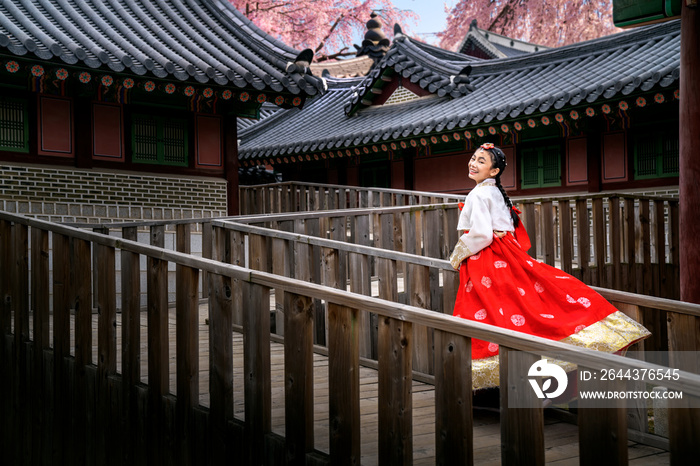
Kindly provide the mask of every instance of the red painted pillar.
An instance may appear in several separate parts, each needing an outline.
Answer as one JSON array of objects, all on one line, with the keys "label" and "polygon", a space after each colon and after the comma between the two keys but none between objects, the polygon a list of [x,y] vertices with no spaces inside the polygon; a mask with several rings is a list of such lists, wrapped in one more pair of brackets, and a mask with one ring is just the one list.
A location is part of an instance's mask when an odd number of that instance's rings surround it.
[{"label": "red painted pillar", "polygon": [[225,177],[227,181],[227,215],[231,216],[240,214],[239,203],[239,181],[238,170],[239,166],[238,155],[237,120],[237,116],[226,116],[224,122],[224,136],[225,140],[224,147],[224,163]]},{"label": "red painted pillar", "polygon": [[681,300],[700,304],[700,281],[696,278],[700,269],[700,212],[698,206],[700,206],[700,91],[700,18],[700,8],[688,8],[683,0],[681,20],[681,57],[679,130],[680,144],[680,172],[679,176],[680,200],[680,267],[680,280]]}]

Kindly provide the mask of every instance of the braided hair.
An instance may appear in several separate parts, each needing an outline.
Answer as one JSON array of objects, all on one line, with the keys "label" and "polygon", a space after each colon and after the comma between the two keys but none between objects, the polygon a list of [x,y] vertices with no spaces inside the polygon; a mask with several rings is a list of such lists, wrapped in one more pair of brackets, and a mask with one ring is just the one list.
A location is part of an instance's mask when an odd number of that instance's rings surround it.
[{"label": "braided hair", "polygon": [[480,146],[480,149],[489,153],[492,161],[492,168],[498,168],[499,172],[495,177],[496,184],[503,197],[505,203],[510,212],[514,227],[519,225],[520,220],[514,207],[511,201],[501,183],[501,176],[507,165],[505,153],[499,148],[492,143],[485,143]]}]

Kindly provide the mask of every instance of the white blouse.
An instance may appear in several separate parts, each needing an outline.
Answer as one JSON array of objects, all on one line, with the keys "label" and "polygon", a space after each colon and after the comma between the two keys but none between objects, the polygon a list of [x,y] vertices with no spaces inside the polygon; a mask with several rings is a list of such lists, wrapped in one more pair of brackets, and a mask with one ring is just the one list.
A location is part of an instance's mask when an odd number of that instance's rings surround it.
[{"label": "white blouse", "polygon": [[514,231],[512,219],[502,195],[493,178],[487,178],[472,189],[466,197],[459,219],[457,227],[458,230],[468,230],[468,233],[464,233],[460,238],[468,248],[471,253],[475,254],[488,246],[493,242],[493,231]]}]

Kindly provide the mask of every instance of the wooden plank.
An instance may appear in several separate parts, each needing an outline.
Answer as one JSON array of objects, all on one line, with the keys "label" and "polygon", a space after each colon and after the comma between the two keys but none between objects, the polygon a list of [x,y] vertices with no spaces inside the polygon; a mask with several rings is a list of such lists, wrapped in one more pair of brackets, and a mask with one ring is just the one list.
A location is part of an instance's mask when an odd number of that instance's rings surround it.
[{"label": "wooden plank", "polygon": [[539,465],[544,463],[544,426],[542,400],[538,399],[530,385],[527,378],[529,368],[539,359],[536,355],[507,348],[501,345],[499,351],[501,424],[501,458],[502,464]]},{"label": "wooden plank", "polygon": [[[424,227],[425,234],[424,237],[424,243],[425,255],[429,257],[441,258],[441,250],[444,243],[445,237],[443,229],[441,228],[443,223],[442,218],[443,210],[428,210],[423,220],[427,223]],[[429,283],[428,283],[430,307],[426,308],[441,313],[443,296],[440,284],[439,270],[435,268],[428,268]]]},{"label": "wooden plank", "polygon": [[543,227],[542,231],[543,237],[543,248],[544,262],[551,266],[555,266],[555,254],[554,227],[553,203],[550,201],[543,201],[541,205],[542,219],[542,223]]},{"label": "wooden plank", "polygon": [[571,274],[573,270],[572,263],[573,253],[572,226],[571,207],[568,200],[559,201],[559,218],[561,242],[561,269],[567,273]]},{"label": "wooden plank", "polygon": [[265,448],[265,436],[271,432],[271,419],[272,401],[271,397],[270,344],[270,290],[264,287],[243,282],[243,332],[245,336],[244,341],[244,368],[245,430],[248,464],[262,464]]},{"label": "wooden plank", "polygon": [[666,265],[666,246],[665,223],[665,205],[663,201],[656,200],[654,203],[655,212],[654,225],[654,242],[656,250],[658,269],[658,279],[654,281],[653,289],[654,291],[654,296],[665,298],[669,297],[667,270]]},{"label": "wooden plank", "polygon": [[29,322],[29,243],[28,228],[26,224],[15,223],[13,230],[13,253],[12,296],[11,300],[14,313],[14,351],[15,361],[13,374],[16,381],[13,403],[19,413],[27,413],[27,415],[16,415],[15,433],[17,441],[10,445],[17,449],[17,458],[30,458],[32,450],[30,433],[31,405],[28,393],[29,374],[27,370],[28,363],[27,346],[30,331]]},{"label": "wooden plank", "polygon": [[[367,296],[371,295],[371,288],[368,256],[354,253],[349,253],[348,257],[349,261],[350,281],[350,291]],[[357,321],[359,336],[359,352],[360,356],[367,358],[373,357],[372,350],[372,344],[369,313],[363,312],[358,314]]]},{"label": "wooden plank", "polygon": [[[580,465],[598,466],[602,464],[627,464],[628,459],[627,444],[627,424],[626,413],[623,400],[609,400],[580,398],[578,412]],[[625,390],[624,381],[603,381],[593,378],[591,381],[579,380],[579,390],[596,391]]]},{"label": "wooden plank", "polygon": [[620,203],[620,199],[615,196],[611,196],[609,200],[610,205],[609,210],[609,216],[610,220],[609,225],[611,240],[612,277],[612,287],[618,290],[622,289],[621,248],[621,226]]},{"label": "wooden plank", "polygon": [[[347,216],[339,216],[333,218],[331,222],[331,239],[341,242],[347,242],[347,235],[346,231],[347,221]],[[338,250],[338,279],[339,289],[346,290],[348,278],[347,268],[348,264],[347,252]]]},{"label": "wooden plank", "polygon": [[[112,247],[101,245],[95,245],[95,253],[99,267],[97,278],[98,345],[97,376],[96,386],[98,394],[96,427],[99,432],[110,432],[110,402],[108,394],[108,378],[116,374],[117,362],[116,333],[117,324],[116,319],[116,288],[115,265],[115,251]],[[113,435],[109,437],[97,435],[96,455],[97,464],[107,464],[109,457],[106,453],[114,447],[113,443],[118,443]],[[167,337],[164,344],[167,352]],[[149,351],[153,348],[149,341]],[[167,385],[167,366],[165,379]],[[151,368],[149,364],[149,377]],[[167,355],[165,360],[167,365]]]},{"label": "wooden plank", "polygon": [[[208,259],[213,259],[212,247],[213,249],[213,233],[211,221],[205,221],[201,223],[202,233],[202,257]],[[201,274],[202,283],[207,283],[207,272],[202,269]],[[203,295],[202,297],[205,298],[207,297],[208,290],[206,286],[204,286],[202,291]]]},{"label": "wooden plank", "polygon": [[627,280],[628,286],[628,291],[636,292],[637,288],[636,270],[637,252],[635,210],[635,199],[631,197],[625,197],[625,216],[624,220],[627,233],[626,238],[626,251],[628,266],[628,276]]},{"label": "wooden plank", "polygon": [[607,287],[606,268],[607,245],[606,238],[606,228],[605,213],[602,198],[595,198],[592,205],[594,240],[595,244],[594,248],[594,252],[596,268],[596,286]]},{"label": "wooden plank", "polygon": [[378,328],[378,359],[379,369],[378,392],[378,464],[413,464],[413,410],[411,390],[411,384],[404,382],[412,379],[412,344],[413,330],[410,322],[384,317],[380,317]]},{"label": "wooden plank", "polygon": [[[246,247],[245,240],[245,235],[239,232],[233,231],[229,232],[228,241],[224,235],[223,240],[227,242],[228,246],[226,246],[227,250],[226,255],[230,257],[230,262],[234,265],[241,267],[245,266]],[[241,326],[243,321],[242,296],[239,292],[233,295],[232,305],[233,309],[232,314],[233,323]],[[234,277],[231,281],[231,285],[234,289],[238,287],[240,280]]]},{"label": "wooden plank", "polygon": [[284,292],[285,319],[284,364],[285,382],[285,442],[287,465],[304,465],[306,454],[313,451],[314,447],[313,412],[314,408],[313,387],[313,306],[311,298],[288,292]]},{"label": "wooden plank", "polygon": [[[12,289],[12,306],[14,313],[14,326],[15,348],[18,354],[23,353],[24,349],[24,342],[29,340],[29,266],[29,243],[28,228],[25,224],[15,223],[13,230],[13,254]],[[23,360],[23,355],[19,357]]]},{"label": "wooden plank", "polygon": [[216,465],[225,464],[227,460],[227,448],[226,423],[233,418],[234,407],[233,386],[233,351],[231,335],[232,331],[232,295],[231,278],[216,274],[209,274],[209,389],[210,397],[209,436],[208,440],[212,464]]},{"label": "wooden plank", "polygon": [[678,201],[674,200],[669,202],[669,233],[670,237],[669,239],[671,263],[672,263],[674,272],[671,278],[673,284],[671,298],[674,299],[680,299],[680,233],[679,210]]},{"label": "wooden plank", "polygon": [[470,465],[474,464],[473,449],[472,390],[471,357],[471,339],[464,337],[440,331],[435,331],[435,424],[436,465]]},{"label": "wooden plank", "polygon": [[[49,260],[48,231],[33,227],[31,231],[31,294],[33,314],[33,344],[32,351],[34,360],[32,370],[33,376],[32,389],[33,405],[31,424],[33,428],[31,432],[33,439],[33,464],[42,464],[42,454],[48,441],[45,426],[49,425],[48,416],[46,412],[51,403],[47,399],[48,395],[44,389],[44,350],[49,349],[50,336],[49,291]],[[0,329],[0,358],[3,357],[2,342],[5,334]],[[5,373],[2,363],[2,359],[0,359],[0,373]],[[4,397],[4,391],[0,382],[0,397]],[[0,421],[0,435],[2,435],[2,425]],[[11,464],[8,459],[4,464]]]},{"label": "wooden plank", "polygon": [[[177,456],[181,465],[197,464],[197,460],[193,453],[193,440],[190,426],[193,416],[193,409],[198,407],[199,401],[199,270],[186,266],[176,265],[176,374],[177,390],[175,424],[176,434]],[[184,225],[182,231],[178,225],[177,248],[189,249],[189,225]]]},{"label": "wooden plank", "polygon": [[[413,368],[418,371],[428,374],[434,374],[433,359],[433,331],[424,325],[415,324],[413,327]],[[427,267],[409,264],[411,285],[410,286],[409,304],[424,309],[431,309],[431,295],[429,271]]]},{"label": "wooden plank", "polygon": [[642,261],[643,265],[642,272],[642,288],[637,291],[648,295],[652,289],[651,254],[650,209],[649,199],[640,199],[639,204],[640,208],[639,213],[639,219],[641,230],[640,242],[642,247]]},{"label": "wooden plank", "polygon": [[523,213],[525,214],[524,222],[526,231],[531,241],[531,248],[526,252],[533,257],[537,259],[538,247],[538,235],[536,213],[535,209],[536,207],[534,202],[526,202],[524,205],[524,209]]},{"label": "wooden plank", "polygon": [[[93,348],[92,333],[92,266],[91,246],[90,242],[72,237],[70,241],[71,247],[71,257],[72,287],[71,298],[75,315],[74,320],[75,350],[73,391],[75,403],[73,409],[73,417],[74,421],[73,430],[73,441],[76,453],[84,450],[86,445],[91,439],[91,433],[86,430],[87,419],[88,415],[86,403],[87,398],[86,389],[87,385],[85,367],[92,364],[92,352]],[[81,464],[82,458],[79,454],[76,463]]]},{"label": "wooden plank", "polygon": [[[148,353],[148,426],[149,440],[148,457],[149,463],[158,463],[164,455],[164,428],[163,424],[164,414],[163,398],[169,391],[169,379],[168,302],[167,261],[148,256],[147,261],[147,317],[148,327],[147,331]],[[164,247],[164,226],[151,226],[150,236],[152,246]]]},{"label": "wooden plank", "polygon": [[[122,352],[122,374],[124,397],[124,409],[123,414],[128,433],[125,437],[124,459],[131,464],[136,463],[136,447],[138,440],[137,417],[138,407],[135,387],[140,383],[141,342],[141,327],[140,322],[141,298],[140,261],[138,254],[128,251],[120,250],[121,268],[121,286]],[[138,237],[137,227],[124,227],[122,231],[122,237],[127,240],[137,241]]]},{"label": "wooden plank", "polygon": [[581,271],[581,277],[584,282],[590,283],[590,224],[588,208],[586,199],[578,199],[576,203],[577,229],[577,238],[579,257],[579,267]]},{"label": "wooden plank", "polygon": [[70,418],[66,400],[70,399],[70,393],[68,393],[68,379],[63,362],[70,354],[70,256],[69,237],[54,233],[52,238],[53,258],[53,342],[54,364],[54,405],[55,409],[54,418],[53,444],[54,446],[52,460],[53,464],[64,464],[65,446],[70,436],[66,423]]},{"label": "wooden plank", "polygon": [[[326,312],[325,307],[321,305],[321,299],[314,298],[314,344],[326,345]],[[309,255],[305,256],[305,260],[310,261],[308,270],[310,273],[309,280],[313,283],[321,283],[321,247],[314,245],[309,247]],[[319,219],[308,219],[305,223],[305,233],[310,236],[317,237],[321,237],[321,229]]]},{"label": "wooden plank", "polygon": [[360,371],[359,362],[359,330],[357,324],[358,310],[330,303],[328,312],[329,328],[329,374],[328,378],[329,390],[330,459],[332,465],[359,465],[361,458],[361,440],[359,375]]},{"label": "wooden plank", "polygon": [[[7,267],[0,267],[0,337],[11,333],[11,302],[10,298],[11,294],[11,269]],[[12,255],[13,253],[11,221],[0,219],[0,259],[3,264],[11,264],[13,261]],[[4,347],[4,344],[0,344],[0,347]]]}]

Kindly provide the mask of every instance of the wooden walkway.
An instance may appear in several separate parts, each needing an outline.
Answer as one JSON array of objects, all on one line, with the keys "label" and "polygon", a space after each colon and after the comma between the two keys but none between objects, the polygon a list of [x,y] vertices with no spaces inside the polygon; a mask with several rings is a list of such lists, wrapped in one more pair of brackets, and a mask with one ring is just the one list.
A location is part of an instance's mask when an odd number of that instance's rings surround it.
[{"label": "wooden walkway", "polygon": [[[435,444],[434,386],[413,380],[413,425],[414,465],[435,465]],[[363,366],[360,371],[362,460],[362,465],[370,466],[377,465],[378,445],[378,371]],[[579,465],[578,427],[568,422],[564,422],[550,410],[545,410],[545,458],[548,465]],[[476,408],[473,413],[474,423],[474,463],[480,465],[501,465],[501,437],[498,410],[493,407]],[[314,440],[316,450],[328,453],[329,449],[328,360],[324,355],[314,354]],[[272,431],[282,437],[285,433],[284,368],[285,360],[283,343],[271,342],[272,411]],[[207,317],[207,308],[204,304],[200,309],[199,327],[200,393],[200,404],[209,407],[209,329]],[[233,332],[234,376],[234,416],[242,420],[244,416],[243,365],[243,335]],[[656,466],[670,464],[669,452],[629,441],[629,465],[651,465]],[[175,311],[170,309],[170,392],[176,395],[175,362]],[[144,311],[141,317],[141,381],[146,384],[148,378],[146,330],[148,317]],[[117,314],[118,355],[118,372],[121,368],[121,314]],[[97,314],[93,318],[93,363],[97,357]]]}]

